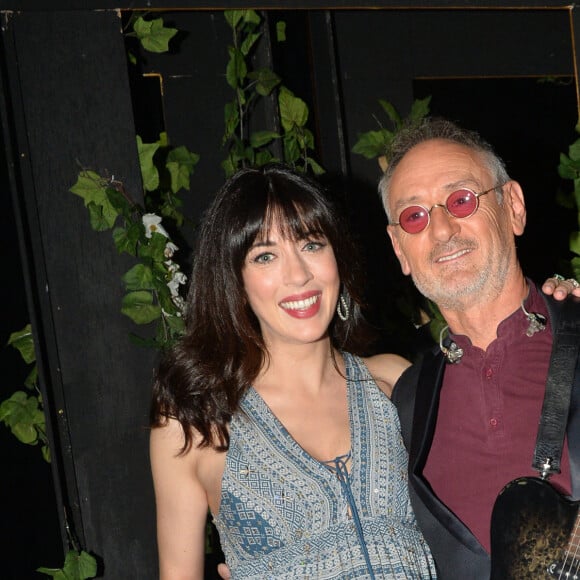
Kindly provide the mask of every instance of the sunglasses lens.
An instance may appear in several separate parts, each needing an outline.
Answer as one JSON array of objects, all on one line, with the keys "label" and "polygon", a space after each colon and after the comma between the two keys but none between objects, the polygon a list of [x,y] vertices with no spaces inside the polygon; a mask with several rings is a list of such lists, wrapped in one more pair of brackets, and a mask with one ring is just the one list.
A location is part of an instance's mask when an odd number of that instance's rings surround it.
[{"label": "sunglasses lens", "polygon": [[471,216],[475,211],[477,207],[477,197],[473,191],[466,189],[462,189],[454,192],[449,195],[446,201],[446,208],[451,215],[457,218],[463,218]]},{"label": "sunglasses lens", "polygon": [[427,227],[429,220],[429,214],[427,209],[421,206],[411,206],[404,209],[399,216],[399,223],[401,227],[405,232],[413,234],[414,233],[419,233]]}]

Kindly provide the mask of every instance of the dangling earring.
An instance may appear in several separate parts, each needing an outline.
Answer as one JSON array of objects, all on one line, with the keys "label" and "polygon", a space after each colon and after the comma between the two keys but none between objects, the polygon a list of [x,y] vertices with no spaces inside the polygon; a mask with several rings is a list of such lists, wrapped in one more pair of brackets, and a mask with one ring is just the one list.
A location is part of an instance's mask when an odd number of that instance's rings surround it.
[{"label": "dangling earring", "polygon": [[345,293],[341,293],[338,301],[336,310],[339,318],[343,321],[348,320],[350,314],[350,310]]}]

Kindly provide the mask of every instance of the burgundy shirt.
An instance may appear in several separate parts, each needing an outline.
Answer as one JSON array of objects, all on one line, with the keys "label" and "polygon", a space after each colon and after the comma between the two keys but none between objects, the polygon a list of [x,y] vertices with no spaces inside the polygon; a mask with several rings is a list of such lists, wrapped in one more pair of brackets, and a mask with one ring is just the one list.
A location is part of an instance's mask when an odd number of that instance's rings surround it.
[{"label": "burgundy shirt", "polygon": [[[490,549],[490,519],[495,499],[505,484],[518,477],[539,475],[531,468],[548,370],[552,343],[551,326],[531,337],[525,335],[529,322],[520,308],[499,325],[496,338],[485,351],[473,346],[467,337],[452,335],[453,340],[465,351],[460,363],[446,365],[434,438],[424,472],[435,493],[467,526],[489,553]],[[562,458],[561,473],[550,477],[551,482],[568,495],[571,490],[571,481],[567,442],[565,442]],[[547,307],[534,285],[530,282],[530,292],[525,304],[526,311],[540,313],[547,317]]]}]

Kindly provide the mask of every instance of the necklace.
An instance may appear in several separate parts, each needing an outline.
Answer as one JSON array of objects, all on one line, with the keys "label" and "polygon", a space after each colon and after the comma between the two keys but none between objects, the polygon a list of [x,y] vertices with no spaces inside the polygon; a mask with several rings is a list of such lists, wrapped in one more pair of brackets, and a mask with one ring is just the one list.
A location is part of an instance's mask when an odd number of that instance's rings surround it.
[{"label": "necklace", "polygon": [[524,302],[522,299],[521,308],[524,314],[529,322],[529,325],[526,331],[526,336],[530,337],[537,333],[545,330],[547,321],[545,316],[541,314],[527,311],[524,306]]},{"label": "necklace", "polygon": [[[463,349],[458,346],[455,342],[448,337],[450,341],[448,348],[443,344],[444,334],[449,329],[448,324],[442,328],[440,333],[439,344],[440,349],[447,361],[452,364],[459,363],[463,355]],[[524,302],[522,299],[521,308],[529,324],[526,332],[526,336],[531,337],[538,332],[544,331],[546,327],[546,317],[539,313],[527,311],[524,306]]]}]

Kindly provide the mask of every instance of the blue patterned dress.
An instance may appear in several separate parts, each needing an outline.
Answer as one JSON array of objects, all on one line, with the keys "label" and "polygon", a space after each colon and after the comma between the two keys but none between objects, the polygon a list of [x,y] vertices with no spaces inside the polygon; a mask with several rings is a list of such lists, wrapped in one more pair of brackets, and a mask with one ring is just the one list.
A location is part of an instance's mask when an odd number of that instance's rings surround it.
[{"label": "blue patterned dress", "polygon": [[422,579],[435,578],[435,570],[429,550],[416,525],[407,490],[407,455],[402,442],[396,408],[377,386],[363,362],[357,357],[343,352],[346,366],[347,390],[351,439],[351,466],[348,475],[338,460],[335,471],[303,451],[253,388],[248,391],[230,425],[230,443],[223,476],[221,502],[218,516],[214,519],[232,578],[277,579]]}]

